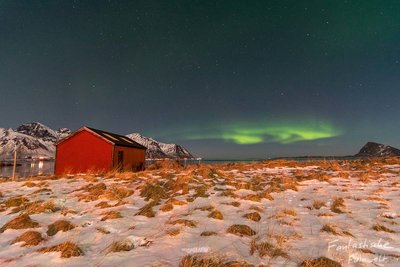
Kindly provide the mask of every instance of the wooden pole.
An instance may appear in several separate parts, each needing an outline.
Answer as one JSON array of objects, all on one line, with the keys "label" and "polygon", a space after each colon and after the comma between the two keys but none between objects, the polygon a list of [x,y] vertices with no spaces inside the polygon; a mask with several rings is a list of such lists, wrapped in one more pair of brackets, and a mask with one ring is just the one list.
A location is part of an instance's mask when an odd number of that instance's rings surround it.
[{"label": "wooden pole", "polygon": [[15,144],[14,156],[13,171],[12,179],[15,180],[16,172],[16,166],[17,162],[16,164],[17,158],[17,147]]}]

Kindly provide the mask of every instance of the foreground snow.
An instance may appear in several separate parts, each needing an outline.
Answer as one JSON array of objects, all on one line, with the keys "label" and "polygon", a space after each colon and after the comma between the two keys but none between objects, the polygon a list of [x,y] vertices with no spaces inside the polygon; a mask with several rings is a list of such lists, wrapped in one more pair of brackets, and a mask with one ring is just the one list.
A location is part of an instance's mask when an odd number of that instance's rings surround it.
[{"label": "foreground snow", "polygon": [[[119,174],[102,177],[82,176],[55,178],[50,179],[40,178],[21,181],[3,181],[0,185],[0,227],[23,214],[28,214],[39,226],[27,229],[5,229],[0,235],[0,265],[20,266],[177,266],[185,255],[210,255],[257,266],[297,266],[305,260],[324,256],[338,262],[343,266],[400,266],[400,186],[399,165],[395,162],[356,162],[298,164],[282,162],[280,164],[262,163],[193,167],[189,169],[165,168],[134,174]],[[82,255],[76,257],[62,258],[60,252],[39,252],[43,248],[52,247],[66,241],[72,242],[78,246]],[[40,232],[44,240],[37,245],[25,246],[23,242],[12,243],[15,239],[28,230]],[[48,225],[60,220],[66,220],[75,227],[48,236]],[[254,233],[247,231],[234,233],[227,230],[233,225],[248,225]],[[34,201],[40,205],[47,203],[50,208],[42,210],[31,208]],[[15,201],[22,197],[27,197],[22,203]],[[269,243],[267,247],[259,245]]]}]

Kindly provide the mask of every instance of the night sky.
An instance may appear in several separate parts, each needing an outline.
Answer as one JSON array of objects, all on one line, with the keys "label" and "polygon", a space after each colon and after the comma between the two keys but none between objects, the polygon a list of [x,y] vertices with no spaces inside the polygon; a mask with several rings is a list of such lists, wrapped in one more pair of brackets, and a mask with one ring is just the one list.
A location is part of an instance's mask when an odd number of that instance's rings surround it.
[{"label": "night sky", "polygon": [[22,123],[39,121],[53,128],[67,127],[74,130],[84,125],[124,134],[136,132],[167,142],[177,142],[189,149],[194,155],[207,158],[239,159],[305,155],[353,155],[369,140],[400,147],[400,1],[338,1],[266,1],[175,1],[171,0],[149,1],[32,1],[0,0],[0,127],[15,127]]}]

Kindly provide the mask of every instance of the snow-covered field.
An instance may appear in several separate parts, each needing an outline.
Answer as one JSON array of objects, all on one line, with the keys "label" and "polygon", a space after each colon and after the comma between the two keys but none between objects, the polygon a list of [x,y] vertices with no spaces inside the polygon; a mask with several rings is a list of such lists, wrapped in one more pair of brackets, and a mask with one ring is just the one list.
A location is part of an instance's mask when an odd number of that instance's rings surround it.
[{"label": "snow-covered field", "polygon": [[224,266],[400,266],[400,160],[394,159],[371,161],[342,161],[302,163],[280,161],[246,164],[235,164],[181,168],[167,167],[136,173],[108,174],[103,176],[79,175],[72,177],[31,178],[19,181],[1,181],[0,189],[0,266],[11,266]]}]

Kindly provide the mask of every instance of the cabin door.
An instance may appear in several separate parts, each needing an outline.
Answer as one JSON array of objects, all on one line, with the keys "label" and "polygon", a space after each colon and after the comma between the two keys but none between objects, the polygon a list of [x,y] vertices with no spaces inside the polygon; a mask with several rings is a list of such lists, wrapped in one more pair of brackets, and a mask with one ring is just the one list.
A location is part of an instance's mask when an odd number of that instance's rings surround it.
[{"label": "cabin door", "polygon": [[118,151],[118,171],[123,171],[123,151]]}]

